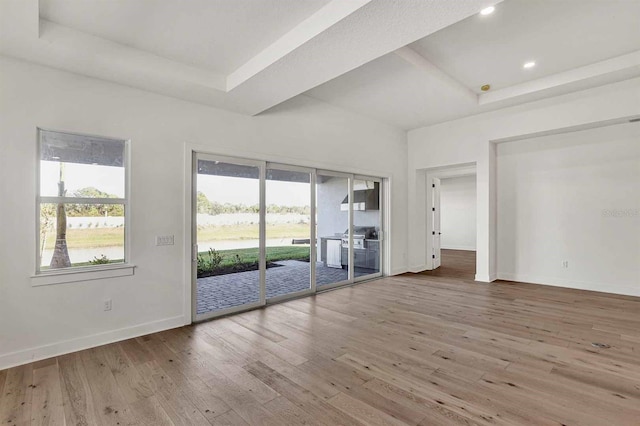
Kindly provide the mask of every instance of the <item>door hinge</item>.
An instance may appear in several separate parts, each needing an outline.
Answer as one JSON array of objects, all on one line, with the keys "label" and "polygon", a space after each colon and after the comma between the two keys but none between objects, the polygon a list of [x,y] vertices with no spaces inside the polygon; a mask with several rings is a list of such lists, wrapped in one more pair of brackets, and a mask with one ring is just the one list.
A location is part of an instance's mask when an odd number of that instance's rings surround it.
[{"label": "door hinge", "polygon": [[434,182],[432,185],[432,188],[435,188],[436,186]]},{"label": "door hinge", "polygon": [[436,210],[434,206],[432,209],[432,211],[435,211]]},{"label": "door hinge", "polygon": [[435,231],[432,231],[432,235],[435,235],[436,234]]},{"label": "door hinge", "polygon": [[197,244],[193,244],[192,251],[192,262],[196,262],[198,259],[198,246]]}]

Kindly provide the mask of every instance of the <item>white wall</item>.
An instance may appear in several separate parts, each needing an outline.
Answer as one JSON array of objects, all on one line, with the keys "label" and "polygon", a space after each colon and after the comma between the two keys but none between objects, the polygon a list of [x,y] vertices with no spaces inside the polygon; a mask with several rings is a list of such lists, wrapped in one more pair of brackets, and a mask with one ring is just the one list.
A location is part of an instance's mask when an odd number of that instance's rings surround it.
[{"label": "white wall", "polygon": [[[86,77],[0,57],[0,224],[0,314],[0,369],[13,364],[182,324],[189,320],[185,275],[189,262],[185,249],[186,143],[214,152],[338,170],[352,170],[359,174],[391,176],[391,273],[406,271],[406,162],[407,157],[405,132],[306,97],[299,97],[257,117],[243,116]],[[131,260],[137,267],[133,276],[37,287],[32,287],[30,277],[35,271],[36,238],[35,213],[36,126],[52,129],[131,139],[132,158],[131,179]],[[175,246],[155,247],[155,235],[175,235]],[[102,312],[102,300],[113,299],[113,311]]]},{"label": "white wall", "polygon": [[[500,144],[497,151],[498,203],[498,278],[548,284],[607,292],[640,295],[640,123],[629,123],[619,125]],[[568,268],[562,266],[562,261],[568,261]]]},{"label": "white wall", "polygon": [[476,251],[476,177],[472,175],[441,179],[440,192],[441,232],[441,249],[467,250]]},{"label": "white wall", "polygon": [[477,163],[477,237],[476,280],[488,282],[495,280],[497,275],[496,226],[496,206],[495,145],[493,141],[525,135],[532,136],[547,132],[579,128],[597,123],[624,119],[640,115],[640,79],[636,78],[587,90],[494,111],[413,130],[408,133],[409,152],[408,165],[409,202],[408,211],[409,229],[417,231],[409,234],[409,267],[413,272],[426,268],[426,234],[419,231],[424,229],[425,207],[424,170],[457,164]]}]

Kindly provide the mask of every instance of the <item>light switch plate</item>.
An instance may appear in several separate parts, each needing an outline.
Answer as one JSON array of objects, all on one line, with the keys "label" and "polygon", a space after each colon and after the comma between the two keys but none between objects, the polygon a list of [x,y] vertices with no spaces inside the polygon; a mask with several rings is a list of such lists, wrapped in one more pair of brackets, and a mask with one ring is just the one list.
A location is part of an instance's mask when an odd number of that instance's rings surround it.
[{"label": "light switch plate", "polygon": [[165,236],[156,236],[156,246],[174,245],[174,236],[172,235],[169,235]]}]

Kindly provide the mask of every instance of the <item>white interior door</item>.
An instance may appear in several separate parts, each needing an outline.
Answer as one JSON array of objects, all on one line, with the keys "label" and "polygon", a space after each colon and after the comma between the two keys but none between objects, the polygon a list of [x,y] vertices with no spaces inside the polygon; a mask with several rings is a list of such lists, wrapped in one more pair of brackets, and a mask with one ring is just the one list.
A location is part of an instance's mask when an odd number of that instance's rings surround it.
[{"label": "white interior door", "polygon": [[432,181],[432,234],[432,266],[434,270],[441,265],[441,223],[440,216],[440,178],[433,178]]}]

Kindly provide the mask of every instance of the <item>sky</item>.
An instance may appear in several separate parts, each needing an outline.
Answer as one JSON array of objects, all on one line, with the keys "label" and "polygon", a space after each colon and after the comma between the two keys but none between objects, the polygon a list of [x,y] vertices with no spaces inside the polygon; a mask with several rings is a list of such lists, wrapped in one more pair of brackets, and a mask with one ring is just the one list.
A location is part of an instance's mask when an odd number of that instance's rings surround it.
[{"label": "sky", "polygon": [[[119,167],[71,163],[65,163],[65,185],[68,196],[80,189],[88,187],[94,187],[99,190],[110,194],[115,195],[119,198],[124,198],[125,194],[125,175],[123,167]],[[41,161],[40,175],[42,196],[57,196],[60,166],[60,162],[50,161]]]},{"label": "sky", "polygon": [[[215,201],[223,204],[225,203],[251,205],[255,205],[259,203],[259,181],[254,179],[198,174],[197,190],[204,193],[210,201]],[[286,206],[306,206],[310,205],[310,183],[289,182],[266,180],[266,205],[272,204]]]}]

